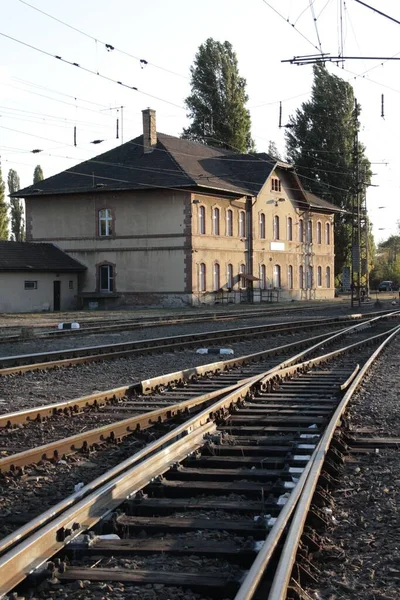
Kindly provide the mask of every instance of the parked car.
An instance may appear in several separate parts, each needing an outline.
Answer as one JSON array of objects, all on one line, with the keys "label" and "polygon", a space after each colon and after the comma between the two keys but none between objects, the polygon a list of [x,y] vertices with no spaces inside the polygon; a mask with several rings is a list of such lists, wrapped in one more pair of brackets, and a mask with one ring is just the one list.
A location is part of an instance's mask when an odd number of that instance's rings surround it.
[{"label": "parked car", "polygon": [[384,291],[391,291],[394,289],[393,286],[393,282],[391,281],[381,281],[378,286],[378,290],[379,292]]}]

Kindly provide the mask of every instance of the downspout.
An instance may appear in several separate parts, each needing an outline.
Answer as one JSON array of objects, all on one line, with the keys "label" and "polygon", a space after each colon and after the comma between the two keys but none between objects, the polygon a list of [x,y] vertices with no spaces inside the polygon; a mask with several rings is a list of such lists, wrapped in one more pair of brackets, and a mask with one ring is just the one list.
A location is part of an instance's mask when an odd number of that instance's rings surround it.
[{"label": "downspout", "polygon": [[[247,255],[246,260],[246,273],[252,276],[253,274],[253,208],[253,197],[247,195],[246,200],[246,221],[247,231],[246,242],[246,246],[245,250]],[[247,301],[251,303],[254,301],[253,281],[247,280]]]}]

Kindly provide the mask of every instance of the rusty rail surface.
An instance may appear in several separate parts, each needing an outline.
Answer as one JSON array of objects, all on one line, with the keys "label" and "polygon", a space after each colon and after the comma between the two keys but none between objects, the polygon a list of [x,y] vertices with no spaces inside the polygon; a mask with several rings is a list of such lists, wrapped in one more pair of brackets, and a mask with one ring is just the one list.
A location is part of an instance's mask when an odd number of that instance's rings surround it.
[{"label": "rusty rail surface", "polygon": [[[324,319],[312,319],[298,322],[271,324],[233,329],[191,334],[146,340],[141,340],[96,346],[68,349],[23,355],[0,357],[0,376],[39,370],[70,366],[82,363],[100,361],[119,358],[138,354],[143,355],[182,349],[202,344],[216,345],[220,342],[249,339],[277,332],[292,332],[323,327],[335,327],[362,319],[361,314],[351,317],[339,317]],[[384,315],[389,316],[391,312]]]}]

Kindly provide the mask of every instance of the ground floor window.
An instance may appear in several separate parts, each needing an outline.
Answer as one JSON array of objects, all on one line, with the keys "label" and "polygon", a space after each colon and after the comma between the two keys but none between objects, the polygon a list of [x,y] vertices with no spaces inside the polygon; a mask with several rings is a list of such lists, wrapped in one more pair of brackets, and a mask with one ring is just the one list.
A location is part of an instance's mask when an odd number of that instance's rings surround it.
[{"label": "ground floor window", "polygon": [[218,291],[220,288],[220,265],[217,263],[215,263],[214,266],[214,271],[213,275],[214,279],[214,291]]},{"label": "ground floor window", "polygon": [[114,267],[111,265],[101,265],[99,268],[99,292],[114,292]]},{"label": "ground floor window", "polygon": [[299,269],[299,287],[300,289],[304,289],[304,270],[303,266],[300,266]]},{"label": "ground floor window", "polygon": [[261,264],[260,267],[260,288],[262,289],[266,289],[267,285],[266,276],[266,266],[263,264]]},{"label": "ground floor window", "polygon": [[288,289],[293,289],[293,269],[292,265],[289,265],[288,268]]},{"label": "ground floor window", "polygon": [[206,290],[206,266],[204,263],[200,263],[199,268],[199,291],[201,292],[205,292]]},{"label": "ground floor window", "polygon": [[321,266],[318,266],[317,271],[317,286],[320,287],[322,286],[322,270]]},{"label": "ground floor window", "polygon": [[25,279],[24,284],[24,289],[27,290],[37,289],[37,281],[26,281]]},{"label": "ground floor window", "polygon": [[245,289],[246,287],[246,281],[245,277],[246,269],[244,264],[242,264],[240,265],[239,278],[239,284],[241,289]]},{"label": "ground floor window", "polygon": [[329,266],[327,267],[326,268],[326,287],[329,288],[331,287],[331,270]]},{"label": "ground floor window", "polygon": [[281,267],[278,265],[274,265],[273,272],[273,282],[274,288],[280,288],[281,286]]},{"label": "ground floor window", "polygon": [[232,289],[234,285],[233,278],[233,266],[232,264],[228,264],[227,267],[227,285],[228,289]]}]

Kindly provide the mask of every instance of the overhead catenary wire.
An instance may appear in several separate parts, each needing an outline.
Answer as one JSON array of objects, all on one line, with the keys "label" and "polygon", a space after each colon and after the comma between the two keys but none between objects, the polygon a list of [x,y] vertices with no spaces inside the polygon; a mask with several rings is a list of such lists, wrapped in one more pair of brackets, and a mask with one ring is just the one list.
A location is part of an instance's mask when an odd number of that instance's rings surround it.
[{"label": "overhead catenary wire", "polygon": [[6,34],[4,32],[0,32],[0,36],[1,36],[14,42],[24,46],[49,57],[54,58],[62,62],[108,81],[119,85],[123,87],[168,104],[176,107],[185,111],[184,107],[158,96],[140,90],[136,87],[114,79],[88,68],[83,66],[76,62],[65,59],[58,55],[53,54],[50,52]]},{"label": "overhead catenary wire", "polygon": [[131,54],[118,48],[114,45],[105,42],[91,35],[79,28],[75,27],[35,6],[32,5],[24,0],[18,0],[23,4],[34,10],[59,23],[92,40],[97,44],[98,43],[102,44],[109,51],[114,51],[122,54],[139,62],[139,66],[149,65],[155,68],[185,79],[188,79],[188,77],[174,71],[151,62],[143,58],[138,57]]}]

